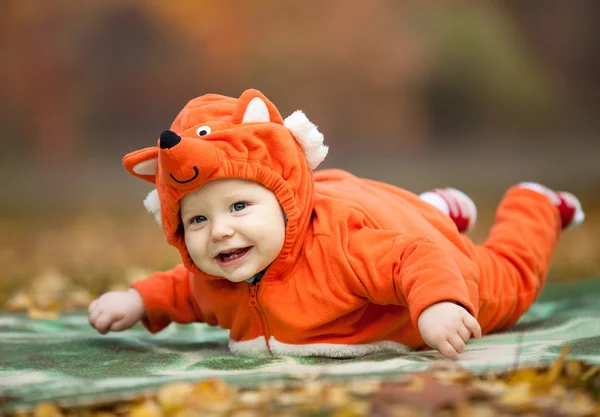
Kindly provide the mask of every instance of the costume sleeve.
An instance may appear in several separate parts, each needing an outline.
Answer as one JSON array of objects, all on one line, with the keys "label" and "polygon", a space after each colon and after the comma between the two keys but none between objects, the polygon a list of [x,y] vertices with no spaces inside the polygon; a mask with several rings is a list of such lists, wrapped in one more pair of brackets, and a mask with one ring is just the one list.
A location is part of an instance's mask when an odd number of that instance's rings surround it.
[{"label": "costume sleeve", "polygon": [[350,291],[359,296],[364,297],[374,303],[403,305],[409,308],[412,323],[416,328],[418,317],[424,309],[438,302],[449,301],[458,303],[476,317],[476,310],[471,299],[477,292],[475,284],[471,283],[474,288],[468,288],[457,263],[449,254],[428,238],[402,236],[393,231],[362,228],[347,235],[346,254],[347,263],[353,272],[337,278],[344,281]]},{"label": "costume sleeve", "polygon": [[147,316],[141,322],[150,332],[155,333],[163,329],[172,322],[183,323],[200,322],[204,321],[201,312],[193,298],[190,287],[190,280],[192,275],[182,264],[169,271],[152,273],[148,278],[136,282],[131,285],[142,297],[145,307]]}]

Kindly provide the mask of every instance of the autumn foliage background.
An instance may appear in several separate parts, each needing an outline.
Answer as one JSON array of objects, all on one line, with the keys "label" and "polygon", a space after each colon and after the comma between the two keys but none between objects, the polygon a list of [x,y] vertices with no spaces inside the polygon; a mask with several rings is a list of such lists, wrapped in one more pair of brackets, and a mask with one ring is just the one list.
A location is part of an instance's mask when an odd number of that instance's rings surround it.
[{"label": "autumn foliage background", "polygon": [[50,276],[95,293],[143,276],[147,270],[170,267],[179,260],[175,250],[167,246],[161,232],[141,204],[151,186],[129,176],[120,165],[123,154],[152,144],[189,99],[208,92],[237,96],[247,88],[258,88],[277,105],[284,117],[301,108],[323,133],[331,152],[322,167],[338,167],[418,192],[436,186],[455,186],[474,196],[482,215],[473,239],[482,240],[492,220],[494,208],[506,187],[525,179],[576,192],[585,203],[589,222],[582,228],[565,235],[556,253],[553,279],[571,279],[598,274],[598,195],[600,180],[600,30],[594,18],[600,15],[600,2],[526,1],[401,2],[392,0],[271,1],[137,0],[79,2],[63,0],[38,1],[6,0],[0,6],[0,142],[0,305],[18,288],[46,282]]}]

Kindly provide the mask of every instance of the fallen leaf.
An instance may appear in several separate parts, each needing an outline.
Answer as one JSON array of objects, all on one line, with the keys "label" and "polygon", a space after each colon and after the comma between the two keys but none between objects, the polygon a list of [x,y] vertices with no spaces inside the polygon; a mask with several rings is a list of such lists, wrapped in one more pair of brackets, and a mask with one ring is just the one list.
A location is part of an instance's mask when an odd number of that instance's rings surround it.
[{"label": "fallen leaf", "polygon": [[582,375],[583,371],[583,366],[582,362],[578,361],[568,361],[565,365],[565,373],[570,379],[574,381],[580,379]]},{"label": "fallen leaf", "polygon": [[349,405],[347,405],[338,409],[330,416],[334,417],[361,417],[366,415],[364,411],[358,407],[357,407],[353,404]]},{"label": "fallen leaf", "polygon": [[150,401],[145,401],[131,408],[129,412],[129,417],[163,417],[164,415],[160,407],[156,402],[149,400]]},{"label": "fallen leaf", "polygon": [[10,297],[6,302],[4,308],[8,311],[17,312],[26,311],[33,306],[33,301],[31,297],[22,291],[19,291]]},{"label": "fallen leaf", "polygon": [[561,373],[567,356],[570,349],[568,345],[565,345],[561,350],[560,356],[553,363],[548,372],[547,376],[547,380],[549,383],[553,383],[557,380]]},{"label": "fallen leaf", "polygon": [[334,407],[339,407],[347,404],[350,399],[350,396],[346,388],[342,385],[334,385],[326,388],[324,397],[327,404]]},{"label": "fallen leaf", "polygon": [[168,413],[172,413],[183,408],[188,397],[194,389],[192,384],[183,382],[174,382],[166,385],[159,389],[157,393],[157,401],[164,411]]},{"label": "fallen leaf", "polygon": [[231,410],[234,404],[236,391],[228,386],[224,381],[217,379],[210,379],[194,384],[192,390],[189,394],[185,402],[185,406],[195,409],[213,412],[223,412]]},{"label": "fallen leaf", "polygon": [[94,298],[90,293],[90,292],[84,289],[72,289],[74,290],[68,291],[63,305],[63,309],[68,311],[84,309],[87,309],[89,305]]},{"label": "fallen leaf", "polygon": [[597,406],[589,397],[581,393],[576,393],[575,395],[558,403],[558,409],[566,415],[571,416],[578,416],[582,417],[587,416],[598,415],[596,408]]},{"label": "fallen leaf", "polygon": [[34,278],[30,284],[30,291],[27,291],[31,294],[35,306],[40,309],[49,310],[59,309],[62,303],[62,299],[67,289],[70,279],[70,278],[53,268],[48,268]]},{"label": "fallen leaf", "polygon": [[261,406],[265,404],[269,401],[269,397],[264,391],[260,390],[247,390],[249,391],[239,392],[237,400],[241,405],[249,407],[254,408]]},{"label": "fallen leaf", "polygon": [[400,402],[414,405],[419,409],[433,414],[442,408],[453,404],[458,401],[469,399],[473,395],[474,391],[471,387],[454,384],[445,384],[441,383],[430,373],[421,373],[413,376],[412,381],[408,383],[384,382],[379,390],[376,394],[374,400],[376,402],[396,403]]},{"label": "fallen leaf", "polygon": [[532,394],[530,385],[526,383],[521,383],[513,386],[511,389],[494,401],[499,405],[501,410],[506,411],[525,413],[528,412],[535,411],[536,407],[534,405],[534,397]]},{"label": "fallen leaf", "polygon": [[36,406],[33,412],[33,417],[63,417],[64,415],[60,409],[55,405],[47,402],[43,402]]},{"label": "fallen leaf", "polygon": [[59,310],[45,310],[33,307],[28,309],[27,316],[33,320],[54,320],[58,319],[59,315]]},{"label": "fallen leaf", "polygon": [[581,377],[582,382],[583,381],[586,381],[596,374],[600,371],[600,367],[598,366],[594,366],[585,371]]}]

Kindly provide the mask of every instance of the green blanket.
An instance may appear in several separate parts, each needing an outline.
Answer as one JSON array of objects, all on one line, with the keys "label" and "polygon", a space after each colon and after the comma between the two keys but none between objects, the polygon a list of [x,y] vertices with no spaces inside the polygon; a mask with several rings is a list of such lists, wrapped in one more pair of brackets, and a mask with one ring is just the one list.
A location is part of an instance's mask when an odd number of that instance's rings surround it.
[{"label": "green blanket", "polygon": [[[150,335],[140,325],[125,332],[101,336],[89,327],[85,313],[62,315],[58,321],[31,320],[22,314],[0,314],[0,413],[20,407],[28,407],[45,400],[56,401],[65,406],[94,403],[128,398],[173,380],[195,380],[211,377],[221,378],[231,383],[257,384],[274,379],[294,379],[316,377],[340,378],[359,375],[388,375],[425,369],[434,361],[441,360],[441,356],[433,351],[399,355],[377,354],[355,359],[299,358],[286,357],[259,359],[250,359],[233,356],[227,350],[228,333],[224,330],[203,325],[172,325],[157,335]],[[508,332],[486,336],[468,343],[468,351],[461,356],[460,365],[475,372],[498,371],[511,368],[518,362],[519,366],[544,364],[555,359],[566,342],[571,346],[570,357],[600,365],[600,278],[567,285],[555,284],[547,287],[540,298],[525,316]]]}]

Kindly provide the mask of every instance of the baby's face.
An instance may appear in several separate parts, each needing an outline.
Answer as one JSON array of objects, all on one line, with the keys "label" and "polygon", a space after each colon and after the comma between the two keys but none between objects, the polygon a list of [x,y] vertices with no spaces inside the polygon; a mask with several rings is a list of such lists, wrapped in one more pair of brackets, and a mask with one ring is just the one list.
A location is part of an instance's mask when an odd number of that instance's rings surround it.
[{"label": "baby's face", "polygon": [[199,269],[208,274],[222,277],[233,282],[240,282],[250,278],[265,268],[275,260],[283,247],[285,236],[285,223],[283,211],[274,193],[256,182],[239,179],[219,179],[208,182],[196,190],[184,196],[181,202],[181,217],[183,225],[186,245],[192,259]]}]

